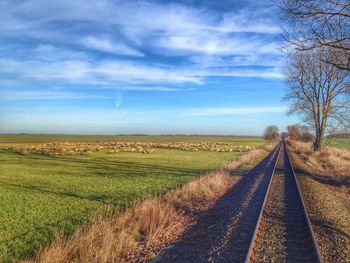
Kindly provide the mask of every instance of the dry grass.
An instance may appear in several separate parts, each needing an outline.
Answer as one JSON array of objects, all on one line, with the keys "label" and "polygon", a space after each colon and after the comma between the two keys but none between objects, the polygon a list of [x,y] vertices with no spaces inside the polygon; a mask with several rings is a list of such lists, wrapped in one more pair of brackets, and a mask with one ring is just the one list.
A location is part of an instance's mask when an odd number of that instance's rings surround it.
[{"label": "dry grass", "polygon": [[287,142],[297,155],[294,161],[304,170],[308,173],[320,176],[326,177],[332,181],[337,184],[345,184],[350,183],[350,151],[338,149],[326,146],[322,150],[315,152],[312,151],[312,147],[310,143],[304,143],[292,141]]},{"label": "dry grass", "polygon": [[261,149],[253,150],[240,158],[221,168],[210,172],[203,176],[184,185],[180,188],[169,192],[162,196],[141,202],[123,212],[118,212],[111,216],[101,220],[97,220],[88,226],[82,227],[71,236],[67,238],[58,237],[48,246],[41,249],[33,260],[28,260],[27,262],[61,263],[66,262],[96,262],[100,263],[115,262],[136,262],[145,261],[153,257],[165,246],[179,237],[190,223],[194,221],[199,212],[205,211],[214,201],[228,190],[240,177],[234,177],[230,174],[240,166],[257,162],[268,151],[272,149],[271,145]]}]

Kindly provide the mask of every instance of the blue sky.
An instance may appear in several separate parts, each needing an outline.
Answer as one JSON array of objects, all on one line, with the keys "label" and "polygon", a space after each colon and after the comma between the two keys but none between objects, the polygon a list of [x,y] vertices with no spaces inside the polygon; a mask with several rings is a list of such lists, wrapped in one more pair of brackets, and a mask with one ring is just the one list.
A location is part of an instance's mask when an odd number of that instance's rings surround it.
[{"label": "blue sky", "polygon": [[74,0],[36,0],[26,1],[0,0],[0,133],[24,132],[43,133],[118,134],[136,133],[157,134],[235,134],[260,135],[268,124],[276,124],[283,130],[287,124],[297,122],[297,118],[286,116],[286,104],[282,100],[285,85],[281,68],[283,64],[283,55],[280,50],[280,29],[276,11],[264,1],[214,0],[160,1]]}]

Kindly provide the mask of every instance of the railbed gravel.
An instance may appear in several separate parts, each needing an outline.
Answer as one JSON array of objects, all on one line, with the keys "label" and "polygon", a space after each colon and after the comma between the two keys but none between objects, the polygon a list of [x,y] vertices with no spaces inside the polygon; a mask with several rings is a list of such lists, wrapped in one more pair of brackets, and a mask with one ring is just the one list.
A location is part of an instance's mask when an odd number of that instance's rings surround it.
[{"label": "railbed gravel", "polygon": [[298,180],[309,216],[315,233],[316,239],[320,249],[320,252],[324,262],[350,262],[350,194],[342,193],[338,187],[321,183],[316,181],[305,175],[298,174]]}]

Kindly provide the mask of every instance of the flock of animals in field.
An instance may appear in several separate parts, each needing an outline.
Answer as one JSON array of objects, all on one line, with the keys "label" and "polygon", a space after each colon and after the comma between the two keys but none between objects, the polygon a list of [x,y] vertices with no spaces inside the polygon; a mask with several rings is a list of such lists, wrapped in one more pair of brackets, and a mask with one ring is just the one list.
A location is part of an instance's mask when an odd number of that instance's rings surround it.
[{"label": "flock of animals in field", "polygon": [[194,152],[199,151],[222,152],[247,152],[255,149],[255,147],[246,145],[238,145],[222,142],[202,142],[198,143],[178,142],[167,143],[151,142],[98,142],[94,143],[78,142],[74,143],[66,142],[54,142],[50,143],[29,145],[27,147],[18,149],[10,148],[20,154],[25,155],[32,154],[55,155],[84,155],[102,151],[110,154],[114,154],[120,152],[134,152],[148,154],[158,149],[173,149],[185,151],[192,151]]}]

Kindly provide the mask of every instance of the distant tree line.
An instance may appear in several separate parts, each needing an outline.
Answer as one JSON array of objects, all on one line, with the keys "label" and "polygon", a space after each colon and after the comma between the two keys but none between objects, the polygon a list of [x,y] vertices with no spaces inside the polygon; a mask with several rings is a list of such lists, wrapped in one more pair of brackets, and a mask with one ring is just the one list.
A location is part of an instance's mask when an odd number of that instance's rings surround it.
[{"label": "distant tree line", "polygon": [[278,136],[280,136],[278,127],[275,125],[271,125],[269,126],[265,129],[264,136],[265,140],[271,141],[276,140],[280,137]]},{"label": "distant tree line", "polygon": [[350,138],[350,133],[337,133],[332,136],[334,138]]},{"label": "distant tree line", "polygon": [[265,140],[272,141],[279,139],[280,137],[285,138],[289,137],[288,138],[295,141],[310,142],[314,139],[314,136],[313,136],[309,127],[305,125],[293,124],[295,125],[291,125],[287,126],[287,132],[284,132],[280,134],[279,131],[278,127],[275,125],[271,125],[266,128],[264,132],[264,136]]},{"label": "distant tree line", "polygon": [[296,125],[291,125],[287,126],[287,136],[292,140],[306,142],[310,142],[313,140],[313,136],[311,132],[309,127],[305,125],[301,125],[295,124]]}]

